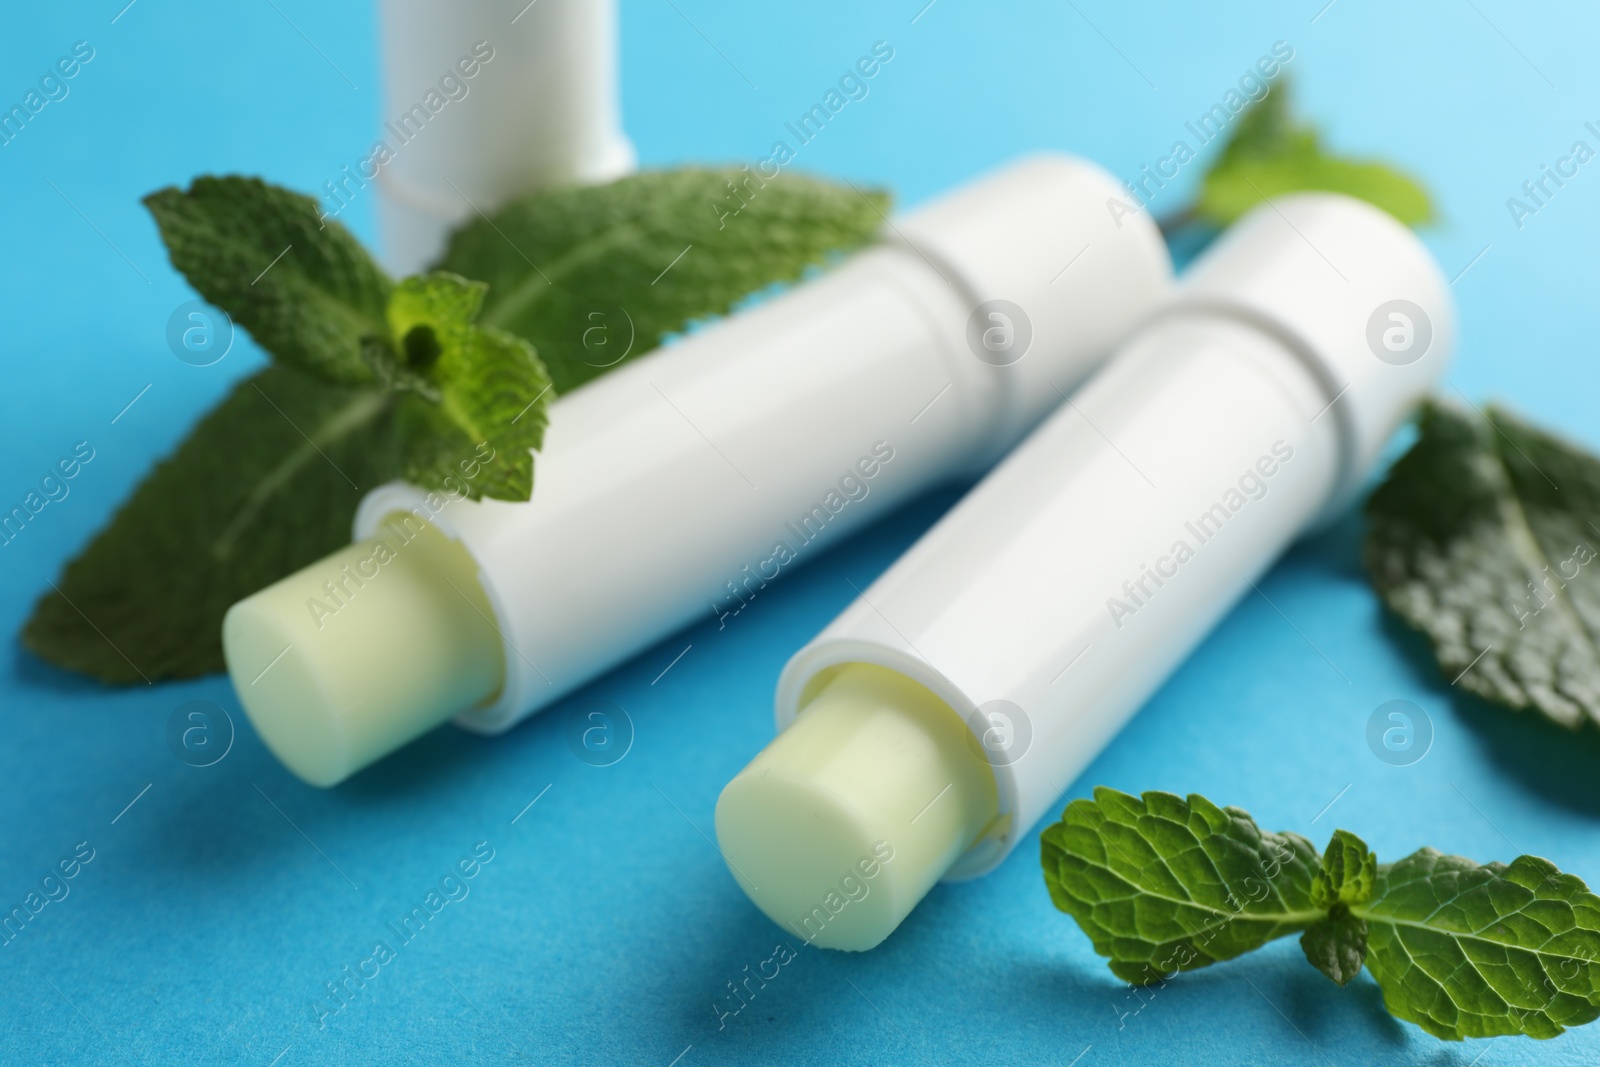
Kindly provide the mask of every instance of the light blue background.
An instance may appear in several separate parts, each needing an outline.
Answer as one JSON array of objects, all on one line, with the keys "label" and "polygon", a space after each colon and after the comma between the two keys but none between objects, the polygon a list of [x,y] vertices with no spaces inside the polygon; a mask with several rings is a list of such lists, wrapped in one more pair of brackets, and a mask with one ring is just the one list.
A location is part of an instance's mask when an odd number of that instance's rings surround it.
[{"label": "light blue background", "polygon": [[[860,956],[806,950],[720,1032],[710,1004],[784,936],[744,900],[708,839],[717,791],[771,736],[770,697],[780,665],[954,501],[954,488],[916,504],[774,586],[720,632],[709,622],[668,639],[542,717],[492,742],[443,728],[333,792],[308,788],[275,764],[249,730],[224,678],[112,691],[44,667],[13,646],[0,671],[0,904],[9,910],[82,839],[97,857],[0,957],[0,1059],[7,1063],[443,1063],[821,1063],[1363,1063],[1592,1063],[1600,1053],[1600,1027],[1552,1041],[1442,1044],[1388,1018],[1368,976],[1341,992],[1305,964],[1294,941],[1174,982],[1146,1003],[1127,993],[1045,895],[1032,840],[986,880],[937,888],[886,945]],[[1278,40],[1290,42],[1301,104],[1342,151],[1386,156],[1425,179],[1444,218],[1428,238],[1459,297],[1463,340],[1450,383],[1472,398],[1502,397],[1538,420],[1600,447],[1593,356],[1599,163],[1590,165],[1519,232],[1504,202],[1600,118],[1593,9],[1575,2],[1335,0],[1292,3],[1006,3],[926,2],[625,0],[621,19],[626,123],[646,164],[754,159],[876,39],[892,43],[896,58],[799,159],[804,169],[892,186],[910,204],[1031,148],[1071,149],[1132,176]],[[247,342],[211,369],[180,364],[162,340],[168,313],[192,294],[169,267],[139,196],[203,172],[245,172],[311,190],[366,148],[380,113],[371,5],[287,0],[136,0],[76,0],[7,11],[0,39],[0,101],[10,105],[76,40],[89,39],[98,55],[0,157],[0,292],[4,310],[0,498],[8,506],[79,439],[97,448],[95,461],[0,557],[0,630],[12,641],[32,602],[157,458],[260,356]],[[1242,603],[1072,788],[1196,790],[1322,842],[1337,824],[1361,832],[1387,860],[1426,844],[1489,861],[1532,851],[1600,884],[1600,744],[1457,699],[1412,638],[1386,619],[1359,569],[1360,520],[1353,514],[1276,566],[1258,596]],[[319,1031],[310,1004],[480,839],[497,850],[492,864],[348,1006]],[[229,707],[241,732],[226,760],[200,771],[175,760],[163,739],[171,709],[196,697]],[[638,727],[628,758],[604,770],[577,761],[562,737],[573,707],[592,697],[617,701]],[[1422,705],[1437,731],[1430,754],[1409,769],[1381,764],[1363,738],[1371,710],[1396,697]],[[1179,207],[1202,167],[1194,164],[1155,206]],[[370,197],[345,216],[366,240],[375,237]]]}]

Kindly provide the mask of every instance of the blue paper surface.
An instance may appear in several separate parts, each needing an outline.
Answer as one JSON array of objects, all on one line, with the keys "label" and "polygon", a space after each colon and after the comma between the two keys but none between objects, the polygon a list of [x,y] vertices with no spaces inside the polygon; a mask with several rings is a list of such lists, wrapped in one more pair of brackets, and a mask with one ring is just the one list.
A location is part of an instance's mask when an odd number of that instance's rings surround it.
[{"label": "blue paper surface", "polygon": [[[381,113],[371,6],[288,1],[96,0],[7,10],[0,39],[0,103],[9,109],[79,40],[94,56],[0,154],[0,296],[4,309],[0,500],[8,509],[81,440],[96,458],[0,555],[0,809],[0,909],[9,911],[78,854],[67,888],[0,951],[0,1063],[275,1064],[499,1062],[679,1064],[994,1063],[1584,1063],[1600,1059],[1600,1027],[1541,1043],[1509,1039],[1448,1046],[1388,1017],[1368,976],[1340,991],[1305,963],[1294,940],[1138,995],[1116,980],[1045,894],[1033,839],[987,879],[938,887],[883,947],[859,956],[803,949],[736,1014],[728,994],[787,938],[747,903],[710,842],[717,792],[772,735],[771,695],[780,665],[957,498],[959,486],[935,493],[772,585],[739,616],[680,632],[509,735],[488,741],[445,727],[331,792],[302,785],[262,750],[223,678],[111,690],[41,665],[14,643],[31,605],[146,471],[261,354],[243,337],[221,363],[200,369],[174,359],[163,337],[170,312],[193,295],[169,266],[139,196],[204,172],[245,172],[311,191],[367,150]],[[1343,152],[1387,157],[1426,180],[1444,217],[1427,235],[1461,303],[1461,346],[1447,391],[1506,400],[1531,417],[1597,447],[1593,310],[1600,174],[1591,162],[1518,224],[1505,202],[1582,139],[1596,148],[1595,12],[1579,3],[1145,3],[712,3],[707,0],[628,0],[621,6],[625,121],[646,165],[756,159],[877,40],[895,57],[796,159],[797,168],[891,186],[908,205],[1030,149],[1070,149],[1134,178],[1280,40],[1291,44],[1299,102]],[[1414,639],[1383,614],[1359,567],[1360,520],[1354,513],[1288,554],[1070,789],[1199,791],[1318,841],[1345,825],[1390,860],[1426,844],[1486,861],[1531,851],[1600,883],[1600,746],[1459,698]],[[225,758],[202,769],[178,761],[165,741],[174,708],[207,699],[230,710],[238,734]],[[1432,749],[1411,767],[1380,762],[1365,740],[1371,712],[1392,698],[1419,704],[1432,724]],[[625,759],[600,769],[574,758],[567,723],[594,699],[626,708],[636,735]],[[1158,214],[1187,202],[1204,159],[1160,191]],[[370,196],[344,216],[365,240],[375,238]],[[407,941],[394,931],[419,904],[430,917]],[[363,970],[369,977],[333,1001],[326,986]],[[442,883],[464,858],[474,877]]]}]

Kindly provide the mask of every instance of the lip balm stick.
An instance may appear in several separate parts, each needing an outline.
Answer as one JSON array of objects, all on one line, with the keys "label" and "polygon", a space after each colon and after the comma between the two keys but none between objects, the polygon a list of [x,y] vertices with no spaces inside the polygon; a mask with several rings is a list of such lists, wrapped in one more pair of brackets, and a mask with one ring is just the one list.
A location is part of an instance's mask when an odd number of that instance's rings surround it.
[{"label": "lip balm stick", "polygon": [[[1144,215],[1114,224],[1104,205],[1120,186],[1091,163],[1047,155],[1011,165],[895,222],[886,242],[812,281],[623,366],[553,402],[530,502],[467,502],[398,483],[373,490],[354,520],[357,544],[238,603],[224,619],[224,650],[242,705],[271,751],[310,783],[330,785],[450,717],[473,731],[497,733],[694,619],[729,619],[782,572],[944,478],[982,471],[1059,402],[1170,289],[1170,262],[1159,233]],[[490,458],[462,456],[464,479]],[[414,540],[424,526],[442,537]]]},{"label": "lip balm stick", "polygon": [[492,212],[516,195],[550,185],[609,181],[634,169],[634,149],[621,130],[616,71],[616,0],[384,0],[380,8],[386,105],[379,137],[392,157],[376,169],[385,259],[396,274],[412,274],[441,254],[448,233],[477,211]]},{"label": "lip balm stick", "polygon": [[771,919],[817,946],[863,951],[886,938],[939,878],[972,878],[998,864],[1234,602],[1302,530],[1346,506],[1400,421],[1437,379],[1453,345],[1453,313],[1448,287],[1421,243],[1397,222],[1362,202],[1328,194],[1287,197],[1253,211],[1195,265],[1172,302],[1123,345],[1114,359],[785,666],[775,694],[779,736],[725,788],[715,812],[718,842],[739,884]]}]

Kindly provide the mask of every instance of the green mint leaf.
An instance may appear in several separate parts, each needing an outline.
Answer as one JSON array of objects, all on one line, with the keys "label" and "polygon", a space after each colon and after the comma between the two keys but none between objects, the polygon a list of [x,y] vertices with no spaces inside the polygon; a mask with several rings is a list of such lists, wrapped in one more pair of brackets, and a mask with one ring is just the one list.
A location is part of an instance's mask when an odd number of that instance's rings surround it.
[{"label": "green mint leaf", "polygon": [[606,185],[546,191],[515,201],[490,218],[477,218],[454,235],[439,268],[489,283],[481,320],[531,341],[548,367],[557,392],[565,392],[658,345],[663,337],[698,319],[727,313],[742,298],[775,283],[794,281],[832,255],[868,243],[884,222],[887,196],[786,174],[765,181],[746,168],[718,170],[689,169],[642,173]]},{"label": "green mint leaf", "polygon": [[1310,896],[1314,907],[1327,910],[1329,917],[1304,931],[1300,943],[1307,960],[1340,986],[1344,986],[1360,972],[1366,953],[1368,933],[1365,920],[1350,914],[1350,906],[1371,900],[1376,880],[1376,857],[1361,839],[1345,830],[1335,831],[1312,881]]},{"label": "green mint leaf", "polygon": [[126,683],[195,676],[223,669],[220,622],[230,604],[349,543],[352,517],[363,492],[402,474],[394,450],[396,394],[373,388],[336,387],[290,367],[271,367],[241,383],[199,423],[172,455],[161,461],[111,519],[38,602],[22,633],[23,644],[44,660],[110,682]]},{"label": "green mint leaf", "polygon": [[279,363],[294,366],[338,384],[357,385],[371,381],[371,371],[360,355],[363,338],[385,335],[385,310],[391,283],[356,239],[337,222],[322,222],[314,200],[251,177],[208,176],[195,179],[186,192],[170,186],[149,195],[143,200],[156,220],[173,265],[207,301],[224,311]]},{"label": "green mint leaf", "polygon": [[1416,181],[1380,162],[1343,159],[1326,151],[1314,126],[1295,123],[1290,114],[1290,83],[1286,78],[1246,110],[1237,122],[1232,137],[1203,179],[1193,215],[1218,227],[1228,225],[1264,200],[1298,191],[1322,190],[1342,193],[1368,201],[1410,226],[1421,226],[1434,220],[1434,210],[1426,190]]},{"label": "green mint leaf", "polygon": [[1307,960],[1314,966],[1341,987],[1347,985],[1361,970],[1367,952],[1368,930],[1365,920],[1352,915],[1346,906],[1337,905],[1328,918],[1308,928],[1301,936],[1300,943]]},{"label": "green mint leaf", "polygon": [[1359,837],[1337,830],[1324,858],[1298,835],[1264,833],[1243,810],[1219,808],[1202,797],[1149,792],[1136,797],[1101,787],[1092,800],[1075,800],[1040,839],[1045,881],[1055,904],[1074,918],[1118,977],[1140,985],[1241,954],[1296,930],[1307,961],[1343,987],[1366,967],[1380,985],[1388,1011],[1443,1039],[1521,1035],[1544,1039],[1600,1017],[1600,902],[1581,880],[1534,856],[1485,865],[1425,848],[1393,865],[1380,864]]},{"label": "green mint leaf", "polygon": [[[389,304],[388,319],[398,350],[369,346],[367,358],[380,368],[379,377],[414,394],[401,405],[406,480],[426,488],[447,488],[459,482],[468,497],[528,500],[533,486],[533,449],[540,447],[553,387],[542,363],[528,342],[498,329],[473,325],[487,287],[452,274],[437,273],[407,279],[396,287]],[[477,466],[472,456],[488,461],[477,478],[463,479],[462,462]]]},{"label": "green mint leaf", "polygon": [[1366,505],[1365,561],[1372,582],[1392,611],[1429,637],[1444,677],[1481,696],[1515,710],[1534,709],[1566,727],[1600,720],[1600,569],[1592,565],[1600,539],[1600,459],[1491,406],[1485,414],[1430,403],[1420,412],[1418,441],[1393,467]]},{"label": "green mint leaf", "polygon": [[1340,903],[1348,905],[1364,903],[1371,898],[1376,875],[1376,858],[1361,839],[1342,829],[1336,830],[1322,858],[1322,863],[1314,878],[1311,890],[1311,901],[1316,908],[1331,909]]},{"label": "green mint leaf", "polygon": [[1424,849],[1394,864],[1380,867],[1373,899],[1350,910],[1368,924],[1367,966],[1383,990],[1385,1005],[1391,1013],[1444,1040],[1516,1034],[1545,1039],[1600,1016],[1600,900],[1577,878],[1536,857],[1520,856],[1511,864],[1478,865],[1469,860]]},{"label": "green mint leaf", "polygon": [[1202,797],[1149,792],[1136,797],[1101,786],[1090,800],[1074,800],[1060,822],[1043,831],[1041,845],[1045,879],[1055,905],[1075,919],[1119,978],[1145,985],[1173,972],[1191,970],[1237,956],[1325,919],[1326,911],[1311,904],[1311,883],[1320,863],[1314,847],[1299,835],[1262,832],[1247,814],[1235,808],[1220,809]]}]

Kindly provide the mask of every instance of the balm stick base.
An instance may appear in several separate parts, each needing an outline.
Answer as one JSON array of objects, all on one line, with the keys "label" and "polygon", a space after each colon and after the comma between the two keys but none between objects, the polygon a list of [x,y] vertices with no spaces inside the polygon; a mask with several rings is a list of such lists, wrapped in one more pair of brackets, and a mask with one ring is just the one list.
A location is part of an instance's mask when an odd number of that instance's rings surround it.
[{"label": "balm stick base", "polygon": [[716,830],[721,850],[742,888],[767,916],[813,945],[860,952],[880,943],[996,817],[998,805],[993,775],[964,722],[932,693],[893,671],[864,663],[847,665],[821,689],[796,720],[723,790],[716,809]]},{"label": "balm stick base", "polygon": [[230,675],[245,711],[268,748],[299,777],[314,785],[331,787],[368,763],[499,692],[503,676],[503,643],[492,622],[494,612],[480,588],[473,560],[459,544],[412,516],[395,516],[372,537],[354,543],[233,605],[223,621],[223,644]]}]

